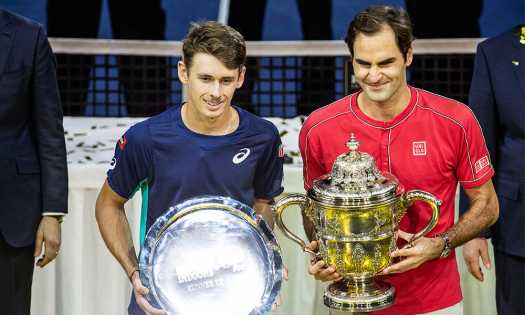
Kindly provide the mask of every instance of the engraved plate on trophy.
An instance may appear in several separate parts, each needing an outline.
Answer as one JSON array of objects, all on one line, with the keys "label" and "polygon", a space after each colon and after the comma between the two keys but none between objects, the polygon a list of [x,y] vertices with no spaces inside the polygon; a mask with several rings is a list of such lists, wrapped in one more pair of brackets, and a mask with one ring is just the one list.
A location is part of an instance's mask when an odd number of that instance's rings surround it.
[{"label": "engraved plate on trophy", "polygon": [[145,297],[153,307],[166,310],[167,314],[180,315],[229,314],[227,315],[267,314],[277,299],[282,282],[282,257],[277,239],[262,218],[251,208],[230,198],[214,196],[203,196],[187,200],[170,209],[156,221],[147,234],[140,255],[140,276],[142,283],[151,291]]}]

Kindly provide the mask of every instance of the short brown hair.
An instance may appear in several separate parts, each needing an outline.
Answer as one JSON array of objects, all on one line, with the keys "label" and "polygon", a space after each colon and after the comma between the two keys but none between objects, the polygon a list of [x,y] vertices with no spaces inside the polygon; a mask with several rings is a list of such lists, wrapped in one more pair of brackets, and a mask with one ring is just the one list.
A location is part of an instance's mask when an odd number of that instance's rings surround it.
[{"label": "short brown hair", "polygon": [[192,60],[195,55],[199,53],[204,53],[215,57],[221,61],[228,69],[239,69],[240,74],[246,61],[246,48],[243,36],[237,31],[230,27],[218,22],[212,21],[202,21],[197,23],[192,23],[192,27],[182,42],[183,44],[183,60],[188,71],[192,65]]},{"label": "short brown hair", "polygon": [[383,5],[376,5],[369,7],[357,14],[349,26],[345,40],[352,56],[354,55],[353,46],[356,38],[359,33],[369,36],[375,35],[382,31],[385,24],[391,27],[395,35],[396,42],[403,56],[406,63],[407,53],[414,39],[412,32],[412,25],[408,14],[401,8],[394,8]]}]

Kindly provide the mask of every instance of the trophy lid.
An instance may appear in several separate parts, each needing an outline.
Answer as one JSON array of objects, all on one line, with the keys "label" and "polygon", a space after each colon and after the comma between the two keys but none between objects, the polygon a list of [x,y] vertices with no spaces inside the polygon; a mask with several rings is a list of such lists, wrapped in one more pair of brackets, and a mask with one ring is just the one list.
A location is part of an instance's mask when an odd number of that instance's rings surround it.
[{"label": "trophy lid", "polygon": [[309,192],[310,196],[319,201],[335,205],[361,205],[381,202],[389,199],[395,196],[399,183],[398,179],[392,174],[387,172],[380,172],[373,157],[369,153],[356,151],[361,143],[355,139],[353,132],[350,140],[344,144],[350,149],[350,152],[341,154],[334,162],[331,173],[321,176],[315,180],[312,187]]},{"label": "trophy lid", "polygon": [[191,314],[196,315],[214,314],[221,315],[267,315],[277,299],[282,282],[282,258],[278,241],[269,227],[259,214],[249,207],[230,198],[217,196],[201,196],[189,199],[169,209],[153,224],[147,234],[140,252],[140,279],[150,292],[144,296],[153,307],[167,310],[166,314],[177,315]]}]

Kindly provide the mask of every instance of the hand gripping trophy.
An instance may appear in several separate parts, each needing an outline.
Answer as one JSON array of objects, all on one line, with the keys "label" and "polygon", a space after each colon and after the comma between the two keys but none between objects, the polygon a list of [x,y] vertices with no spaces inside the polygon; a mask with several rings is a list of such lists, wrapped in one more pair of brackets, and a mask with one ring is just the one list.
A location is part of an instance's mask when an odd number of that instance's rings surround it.
[{"label": "hand gripping trophy", "polygon": [[[321,258],[329,265],[334,265],[345,280],[329,285],[325,291],[324,300],[325,305],[335,310],[358,312],[368,312],[385,308],[394,304],[396,295],[394,287],[389,283],[373,278],[393,262],[390,253],[396,249],[396,232],[401,219],[415,199],[427,202],[432,207],[432,217],[424,229],[414,235],[406,247],[411,247],[415,241],[430,231],[439,219],[441,201],[427,192],[416,190],[405,192],[398,180],[393,174],[379,171],[372,156],[364,152],[358,152],[357,148],[361,143],[355,140],[353,133],[350,140],[345,144],[351,151],[343,154],[335,160],[331,173],[316,179],[306,195],[296,194],[286,196],[272,207],[276,224],[281,233],[301,246],[304,251]],[[294,204],[300,206],[314,223],[320,250],[316,253],[309,249],[303,241],[287,229],[282,220],[282,211],[287,207]]]}]

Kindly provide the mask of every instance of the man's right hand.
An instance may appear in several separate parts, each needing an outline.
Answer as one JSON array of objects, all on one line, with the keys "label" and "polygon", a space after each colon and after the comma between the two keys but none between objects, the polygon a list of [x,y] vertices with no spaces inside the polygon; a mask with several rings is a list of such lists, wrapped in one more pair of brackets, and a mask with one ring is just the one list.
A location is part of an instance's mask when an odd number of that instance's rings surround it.
[{"label": "man's right hand", "polygon": [[138,272],[133,274],[132,283],[136,301],[140,308],[144,310],[147,315],[163,314],[167,311],[153,308],[146,299],[143,295],[149,293],[149,289],[142,285]]},{"label": "man's right hand", "polygon": [[492,268],[491,263],[490,257],[488,251],[488,245],[486,237],[476,237],[463,245],[463,253],[464,259],[470,273],[478,280],[482,282],[484,281],[484,276],[480,266],[479,259],[480,256],[485,267],[490,270]]},{"label": "man's right hand", "polygon": [[[328,281],[332,281],[336,282],[344,279],[339,274],[333,265],[326,268],[325,265],[325,261],[321,260],[314,264],[309,266],[308,273],[314,276],[316,280],[320,280],[324,282]],[[318,241],[312,241],[310,247],[311,250],[315,252],[318,248]],[[310,255],[311,261],[315,261],[315,257],[312,255]]]}]

